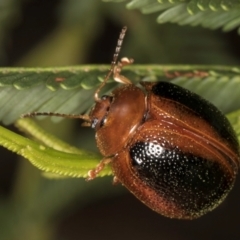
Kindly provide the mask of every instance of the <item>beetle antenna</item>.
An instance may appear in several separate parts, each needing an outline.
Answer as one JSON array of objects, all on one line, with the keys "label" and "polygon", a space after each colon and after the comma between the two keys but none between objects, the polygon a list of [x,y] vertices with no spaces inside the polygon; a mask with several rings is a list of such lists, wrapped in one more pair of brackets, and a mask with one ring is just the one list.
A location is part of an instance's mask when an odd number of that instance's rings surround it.
[{"label": "beetle antenna", "polygon": [[[104,80],[95,92],[94,97],[95,101],[98,102],[100,101],[99,95],[98,95],[100,91],[106,83],[107,81],[113,73],[116,65],[123,41],[124,38],[128,27],[124,26],[121,31],[118,39],[117,44],[114,55],[113,56],[113,60],[112,60],[110,69],[108,73],[105,77]],[[91,120],[88,115],[70,114],[66,114],[50,112],[31,112],[29,113],[23,114],[22,113],[21,118],[33,117],[38,116],[54,116],[66,118],[77,119],[82,119],[86,121],[85,125],[88,126],[90,125]]]},{"label": "beetle antenna", "polygon": [[101,84],[97,89],[95,92],[94,97],[95,101],[98,102],[100,101],[99,94],[100,91],[106,83],[107,81],[113,73],[114,69],[114,68],[117,64],[117,60],[120,52],[123,41],[124,38],[128,27],[124,26],[121,31],[118,39],[117,44],[114,55],[113,56],[113,60],[112,60],[110,69],[108,73],[105,77],[103,82]]},{"label": "beetle antenna", "polygon": [[86,122],[90,122],[90,119],[88,115],[71,114],[66,114],[50,112],[32,112],[24,114],[23,115],[22,113],[21,118],[33,117],[38,116],[54,116],[66,118],[77,119],[82,119],[86,121]]}]

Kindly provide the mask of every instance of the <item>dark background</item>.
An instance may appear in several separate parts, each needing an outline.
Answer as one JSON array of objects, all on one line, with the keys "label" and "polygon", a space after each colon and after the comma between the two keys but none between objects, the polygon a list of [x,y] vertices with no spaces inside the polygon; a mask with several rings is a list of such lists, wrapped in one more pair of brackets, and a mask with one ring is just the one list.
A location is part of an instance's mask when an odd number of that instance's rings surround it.
[{"label": "dark background", "polygon": [[[239,48],[236,48],[240,39],[235,30],[225,34],[220,30],[212,31],[198,27],[182,27],[172,24],[158,25],[155,21],[157,14],[143,15],[136,11],[126,11],[124,3],[104,3],[100,1],[86,0],[79,1],[75,0],[68,1],[52,0],[38,0],[34,1],[21,1],[17,4],[12,3],[7,6],[5,10],[9,15],[6,19],[2,20],[0,54],[0,66],[62,66],[93,63],[110,64],[119,32],[123,25],[127,25],[129,29],[120,55],[134,57],[136,63],[183,64],[239,64]],[[112,177],[99,178],[91,182],[86,182],[82,179],[67,179],[55,180],[42,177],[41,172],[27,162],[1,147],[0,176],[0,239],[27,239],[31,240],[52,239],[60,240],[91,239],[153,239],[179,240],[196,239],[222,239],[234,240],[240,239],[240,230],[239,226],[240,210],[239,206],[240,198],[240,183],[239,178],[234,188],[224,203],[214,211],[196,220],[190,221],[173,220],[160,216],[142,204],[137,199],[121,186],[112,186]],[[55,126],[49,121],[40,123],[66,140],[78,146],[96,150],[93,131],[89,129],[80,129],[77,121],[72,122],[64,121]],[[67,126],[65,131],[59,132],[63,127]],[[16,131],[15,126],[7,126]]]}]

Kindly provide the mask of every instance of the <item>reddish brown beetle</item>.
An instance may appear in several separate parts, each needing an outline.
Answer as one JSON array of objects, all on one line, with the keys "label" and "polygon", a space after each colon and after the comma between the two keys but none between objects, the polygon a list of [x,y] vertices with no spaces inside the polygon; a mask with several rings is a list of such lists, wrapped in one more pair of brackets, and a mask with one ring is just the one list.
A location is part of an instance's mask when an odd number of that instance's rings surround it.
[{"label": "reddish brown beetle", "polygon": [[[237,138],[230,124],[224,115],[213,105],[192,92],[168,82],[147,83],[143,82],[140,87],[133,85],[130,80],[120,74],[122,66],[133,63],[132,59],[123,58],[120,62],[116,64],[121,45],[127,28],[123,27],[120,36],[110,71],[101,85],[95,92],[95,105],[89,115],[70,115],[50,113],[52,115],[84,119],[88,125],[95,129],[97,146],[104,158],[97,167],[89,172],[89,180],[94,179],[99,172],[103,169],[105,165],[110,163],[116,180],[120,182],[130,190],[136,197],[153,210],[167,217],[182,219],[193,219],[199,217],[218,206],[224,199],[233,186],[239,167],[240,156]],[[99,92],[112,74],[115,80],[124,84],[116,89],[108,96],[99,97]],[[49,115],[49,113],[31,113],[24,116],[43,115]]]}]

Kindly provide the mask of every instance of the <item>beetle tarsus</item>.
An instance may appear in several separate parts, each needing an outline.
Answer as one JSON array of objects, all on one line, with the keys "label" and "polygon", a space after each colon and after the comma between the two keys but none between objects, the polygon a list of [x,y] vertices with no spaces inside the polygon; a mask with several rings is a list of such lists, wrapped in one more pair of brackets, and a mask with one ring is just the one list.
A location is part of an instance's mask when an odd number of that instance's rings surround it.
[{"label": "beetle tarsus", "polygon": [[109,164],[112,160],[111,158],[107,158],[102,160],[101,161],[96,167],[96,168],[93,169],[88,171],[88,178],[87,176],[86,181],[89,181],[95,179],[99,173],[103,170],[105,166]]},{"label": "beetle tarsus", "polygon": [[125,57],[124,58],[123,57],[114,68],[113,71],[113,76],[114,80],[123,84],[132,84],[132,83],[129,79],[122,75],[120,75],[121,72],[123,67],[131,64],[134,62],[134,59]]}]

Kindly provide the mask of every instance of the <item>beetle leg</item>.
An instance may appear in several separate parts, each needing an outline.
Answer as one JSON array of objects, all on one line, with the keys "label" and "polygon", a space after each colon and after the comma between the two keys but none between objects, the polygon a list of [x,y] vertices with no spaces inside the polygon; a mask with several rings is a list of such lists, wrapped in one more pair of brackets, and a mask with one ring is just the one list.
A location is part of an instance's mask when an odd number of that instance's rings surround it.
[{"label": "beetle leg", "polygon": [[96,166],[97,167],[93,169],[88,171],[88,177],[86,179],[87,181],[92,180],[103,170],[105,166],[109,164],[112,160],[111,158],[104,158],[104,159],[100,161],[100,163]]},{"label": "beetle leg", "polygon": [[124,58],[123,57],[114,68],[113,71],[113,77],[115,81],[125,84],[132,84],[132,83],[129,79],[122,75],[120,75],[121,72],[123,67],[131,64],[135,61],[134,60],[130,58],[130,59],[125,57]]}]

